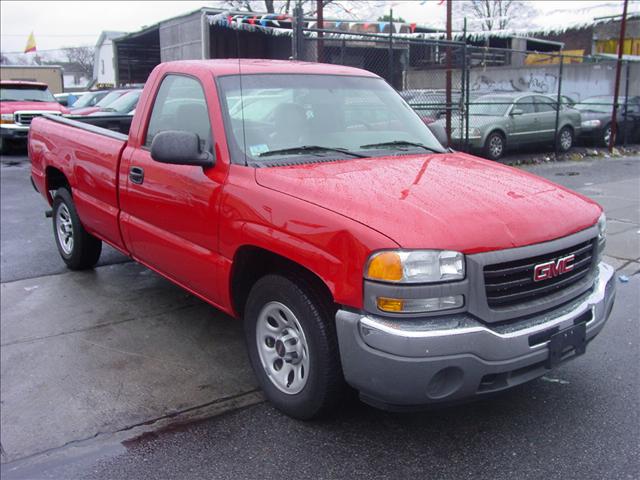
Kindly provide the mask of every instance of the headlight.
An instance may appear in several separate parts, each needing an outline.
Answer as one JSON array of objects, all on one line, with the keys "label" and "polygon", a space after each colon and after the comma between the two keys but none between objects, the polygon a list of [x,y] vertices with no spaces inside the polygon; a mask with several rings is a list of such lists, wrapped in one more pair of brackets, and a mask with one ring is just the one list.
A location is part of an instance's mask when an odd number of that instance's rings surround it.
[{"label": "headlight", "polygon": [[460,252],[441,250],[426,250],[404,251],[384,251],[375,253],[369,258],[365,270],[365,278],[371,280],[394,283],[428,283],[458,280],[462,280],[465,275],[465,268],[464,255]]},{"label": "headlight", "polygon": [[582,121],[581,124],[582,127],[598,127],[601,125],[601,121],[596,119],[592,120],[590,120]]},{"label": "headlight", "polygon": [[[453,128],[451,134],[452,138],[465,138],[466,133],[464,129],[454,128]],[[479,128],[470,128],[469,131],[469,138],[477,138],[481,136],[481,133]]]},{"label": "headlight", "polygon": [[10,124],[14,123],[14,114],[12,113],[2,113],[4,114],[0,114],[0,123],[6,124]]},{"label": "headlight", "polygon": [[606,216],[604,212],[603,212],[599,218],[597,223],[598,231],[598,238],[599,242],[604,241],[606,238]]}]

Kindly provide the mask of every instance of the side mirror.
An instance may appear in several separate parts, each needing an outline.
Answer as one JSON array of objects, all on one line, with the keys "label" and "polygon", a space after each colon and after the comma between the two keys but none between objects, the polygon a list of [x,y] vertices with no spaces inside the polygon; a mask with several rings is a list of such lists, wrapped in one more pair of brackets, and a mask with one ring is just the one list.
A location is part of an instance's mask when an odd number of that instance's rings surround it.
[{"label": "side mirror", "polygon": [[524,113],[522,109],[518,108],[513,108],[510,114],[512,116],[518,116],[523,114]]},{"label": "side mirror", "polygon": [[157,133],[154,137],[151,146],[151,158],[158,162],[170,164],[200,166],[205,168],[214,166],[215,162],[214,156],[209,152],[200,150],[200,140],[197,134],[190,132],[169,130]]}]

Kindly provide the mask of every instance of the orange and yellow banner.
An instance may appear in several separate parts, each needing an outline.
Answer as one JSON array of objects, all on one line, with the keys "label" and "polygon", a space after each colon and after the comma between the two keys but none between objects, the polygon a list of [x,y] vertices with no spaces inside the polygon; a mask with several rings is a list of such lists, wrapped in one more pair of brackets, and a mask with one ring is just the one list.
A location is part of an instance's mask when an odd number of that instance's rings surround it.
[{"label": "orange and yellow banner", "polygon": [[36,50],[36,43],[35,38],[33,32],[31,32],[28,38],[27,43],[25,47],[24,53],[35,52]]}]

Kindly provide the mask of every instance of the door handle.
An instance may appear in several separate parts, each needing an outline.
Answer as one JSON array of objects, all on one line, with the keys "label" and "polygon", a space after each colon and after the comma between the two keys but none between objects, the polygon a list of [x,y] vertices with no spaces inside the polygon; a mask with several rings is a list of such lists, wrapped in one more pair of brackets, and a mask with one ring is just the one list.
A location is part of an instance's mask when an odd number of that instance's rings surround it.
[{"label": "door handle", "polygon": [[129,177],[132,183],[138,184],[142,184],[144,180],[144,172],[143,168],[134,166],[133,165],[130,169],[129,173]]}]

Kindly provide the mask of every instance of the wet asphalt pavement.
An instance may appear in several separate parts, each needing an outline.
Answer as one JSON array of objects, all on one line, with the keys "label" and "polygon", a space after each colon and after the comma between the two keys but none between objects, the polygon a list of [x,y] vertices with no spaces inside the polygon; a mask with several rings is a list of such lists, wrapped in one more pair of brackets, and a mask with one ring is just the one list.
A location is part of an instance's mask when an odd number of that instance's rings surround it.
[{"label": "wet asphalt pavement", "polygon": [[[107,479],[266,478],[427,478],[450,479],[479,478],[510,479],[537,478],[592,479],[636,479],[640,470],[640,276],[637,271],[640,259],[640,219],[640,159],[561,163],[529,167],[530,171],[576,189],[604,203],[612,222],[611,248],[616,250],[610,260],[629,281],[617,282],[618,294],[612,317],[602,333],[589,346],[586,354],[550,372],[547,376],[490,399],[423,413],[393,414],[379,411],[355,401],[346,404],[333,418],[307,423],[290,419],[264,403],[195,423],[176,425],[115,446],[104,441],[81,455],[63,455],[48,463],[32,463],[24,468],[3,467],[3,478]],[[39,264],[40,258],[15,254],[20,268],[8,266],[15,260],[5,254],[5,226],[9,225],[3,206],[2,231],[3,240],[2,282],[15,278],[18,271],[55,275],[58,264]],[[3,188],[13,188],[8,180],[3,166]],[[108,262],[125,261],[116,254]],[[34,236],[32,242],[52,241]]]}]

